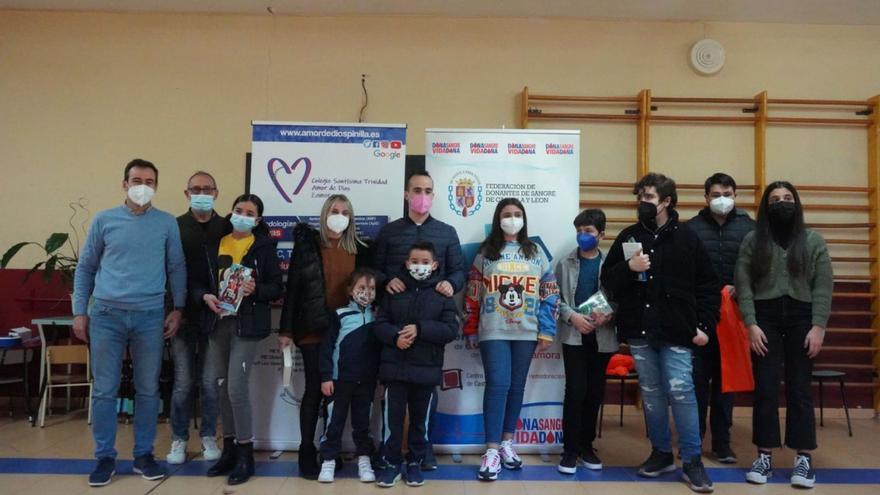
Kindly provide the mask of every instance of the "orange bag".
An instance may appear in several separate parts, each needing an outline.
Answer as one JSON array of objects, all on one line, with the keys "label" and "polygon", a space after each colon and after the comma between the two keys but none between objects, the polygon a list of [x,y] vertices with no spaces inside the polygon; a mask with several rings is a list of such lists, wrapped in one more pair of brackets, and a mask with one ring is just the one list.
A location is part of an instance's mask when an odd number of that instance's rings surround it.
[{"label": "orange bag", "polygon": [[748,331],[742,320],[738,306],[725,287],[722,291],[719,322],[717,328],[717,335],[720,349],[721,363],[722,393],[754,391],[754,381],[750,352],[750,343]]},{"label": "orange bag", "polygon": [[618,354],[612,356],[606,368],[606,375],[626,377],[629,372],[633,370],[635,366],[633,357],[629,355]]}]

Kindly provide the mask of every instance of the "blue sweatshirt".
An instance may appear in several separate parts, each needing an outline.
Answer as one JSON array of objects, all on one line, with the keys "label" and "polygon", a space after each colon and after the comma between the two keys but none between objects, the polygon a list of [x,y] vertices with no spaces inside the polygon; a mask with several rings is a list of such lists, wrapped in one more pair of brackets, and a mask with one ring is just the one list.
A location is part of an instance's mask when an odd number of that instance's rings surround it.
[{"label": "blue sweatshirt", "polygon": [[93,295],[97,302],[115,308],[129,310],[150,310],[163,308],[166,290],[166,280],[170,280],[170,286],[175,307],[184,307],[186,300],[186,269],[177,220],[170,214],[151,206],[142,215],[135,215],[127,205],[98,212],[94,219],[79,257],[74,279],[74,315],[86,315],[88,299]]}]

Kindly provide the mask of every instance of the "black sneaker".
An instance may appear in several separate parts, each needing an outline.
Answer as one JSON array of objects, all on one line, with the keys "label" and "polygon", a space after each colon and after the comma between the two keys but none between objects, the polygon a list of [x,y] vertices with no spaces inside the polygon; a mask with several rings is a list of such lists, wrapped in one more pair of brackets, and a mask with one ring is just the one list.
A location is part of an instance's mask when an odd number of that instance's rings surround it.
[{"label": "black sneaker", "polygon": [[156,480],[164,478],[166,476],[166,472],[165,468],[158,464],[155,460],[152,454],[136,457],[133,463],[133,471],[138,474],[141,474],[144,479],[149,480]]},{"label": "black sneaker", "polygon": [[758,484],[765,484],[772,475],[772,458],[769,453],[759,452],[758,457],[754,460],[751,468],[746,475],[746,479],[749,483]]},{"label": "black sneaker", "polygon": [[418,461],[409,462],[406,467],[406,486],[417,487],[424,485],[424,479],[422,473],[422,463]]},{"label": "black sneaker", "polygon": [[106,486],[110,483],[115,472],[115,459],[107,457],[105,458],[99,459],[96,467],[89,477],[89,486],[94,487]]},{"label": "black sneaker", "polygon": [[810,454],[802,453],[797,453],[795,460],[795,466],[790,481],[792,486],[802,488],[814,488],[816,477],[812,464],[812,460]]},{"label": "black sneaker", "polygon": [[564,452],[558,465],[557,469],[560,473],[567,474],[575,474],[577,471],[577,462],[578,456],[573,453]]},{"label": "black sneaker", "polygon": [[700,457],[698,456],[693,458],[690,462],[683,463],[682,472],[682,477],[684,480],[694,492],[705,493],[710,493],[714,491],[714,487],[706,472]]},{"label": "black sneaker", "polygon": [[676,467],[672,452],[664,452],[654,449],[649,457],[639,468],[638,474],[644,477],[655,478],[664,473],[675,471]]},{"label": "black sneaker", "polygon": [[729,445],[730,444],[725,444],[713,449],[713,453],[717,460],[719,462],[723,464],[736,464],[738,461],[736,454],[732,450]]},{"label": "black sneaker", "polygon": [[377,486],[385,488],[393,487],[401,478],[400,468],[396,465],[386,464],[377,472]]},{"label": "black sneaker", "polygon": [[603,465],[601,460],[596,453],[595,449],[591,447],[582,452],[580,459],[581,463],[589,470],[603,470]]},{"label": "black sneaker", "polygon": [[421,463],[421,469],[424,471],[432,471],[438,469],[438,465],[436,457],[433,451],[433,446],[428,446],[430,447],[426,450],[425,457]]}]

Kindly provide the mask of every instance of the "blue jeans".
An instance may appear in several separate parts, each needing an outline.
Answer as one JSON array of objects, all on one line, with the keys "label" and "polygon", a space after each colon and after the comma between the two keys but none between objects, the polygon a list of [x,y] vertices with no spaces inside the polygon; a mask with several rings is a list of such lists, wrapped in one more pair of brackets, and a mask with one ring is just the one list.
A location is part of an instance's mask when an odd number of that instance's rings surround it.
[{"label": "blue jeans", "polygon": [[668,453],[672,452],[669,413],[670,405],[678,436],[682,459],[689,463],[695,457],[701,456],[701,442],[698,411],[693,378],[692,350],[683,346],[661,345],[652,345],[645,342],[631,342],[630,347],[638,374],[648,431],[653,449]]},{"label": "blue jeans", "polygon": [[479,346],[486,379],[483,401],[484,428],[487,443],[500,443],[503,433],[515,433],[516,427],[523,401],[524,391],[532,358],[537,344],[535,341],[489,340],[480,342]]},{"label": "blue jeans", "polygon": [[214,364],[208,361],[208,336],[197,329],[188,329],[187,333],[180,332],[172,339],[171,346],[174,364],[174,381],[171,405],[171,417],[172,439],[189,440],[189,426],[193,405],[193,384],[199,379],[200,410],[201,414],[200,437],[216,437],[218,406],[217,390],[214,378]]},{"label": "blue jeans", "polygon": [[94,379],[93,400],[93,421],[92,430],[95,443],[95,458],[117,458],[115,446],[117,426],[117,397],[120,384],[122,362],[128,347],[132,360],[135,390],[134,441],[133,455],[137,457],[152,454],[156,430],[160,399],[159,392],[159,380],[164,342],[163,333],[165,312],[163,308],[145,311],[116,309],[97,302],[91,310],[89,331],[92,375]]}]

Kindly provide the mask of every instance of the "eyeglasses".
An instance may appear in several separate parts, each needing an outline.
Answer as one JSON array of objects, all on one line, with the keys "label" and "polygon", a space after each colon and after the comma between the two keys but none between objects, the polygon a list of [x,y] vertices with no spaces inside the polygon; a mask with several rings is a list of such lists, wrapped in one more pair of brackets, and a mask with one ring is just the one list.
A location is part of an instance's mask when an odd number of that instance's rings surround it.
[{"label": "eyeglasses", "polygon": [[216,191],[215,187],[208,186],[204,187],[192,187],[188,188],[188,191],[193,194],[212,194]]}]

